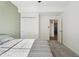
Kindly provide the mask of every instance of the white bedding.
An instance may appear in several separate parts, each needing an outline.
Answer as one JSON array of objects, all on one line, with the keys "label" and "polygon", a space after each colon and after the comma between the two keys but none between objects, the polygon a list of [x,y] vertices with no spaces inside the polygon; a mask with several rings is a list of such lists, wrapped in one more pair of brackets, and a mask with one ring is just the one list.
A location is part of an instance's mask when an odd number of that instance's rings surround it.
[{"label": "white bedding", "polygon": [[23,39],[16,39],[18,40],[15,39],[13,40],[12,40],[3,44],[4,45],[0,45],[0,48],[7,48],[5,47],[10,48],[11,47],[18,42],[22,40]]},{"label": "white bedding", "polygon": [[0,45],[4,44],[4,43],[14,39],[15,38],[13,38],[8,35],[2,35],[4,34],[1,35],[0,33]]},{"label": "white bedding", "polygon": [[0,40],[2,40],[2,41],[6,38],[13,38],[8,35],[4,34],[5,35],[1,34],[3,35],[0,34]]},{"label": "white bedding", "polygon": [[29,53],[30,49],[12,49],[2,55],[0,56],[3,57],[27,57]]},{"label": "white bedding", "polygon": [[[10,41],[2,45],[0,45],[0,53],[2,53],[3,51],[6,51],[7,49],[11,48],[11,49],[6,52],[4,54],[1,55],[1,57],[25,57],[28,56],[29,53],[35,39],[14,39],[15,40]],[[19,42],[18,44],[15,43]],[[20,43],[19,41],[21,41]],[[1,51],[2,49],[3,51]],[[15,44],[16,44],[16,45]],[[15,45],[15,46],[14,46]],[[13,46],[13,47],[12,46]],[[12,48],[11,48],[12,47]]]},{"label": "white bedding", "polygon": [[12,48],[31,48],[33,43],[35,39],[22,39],[24,40]]}]

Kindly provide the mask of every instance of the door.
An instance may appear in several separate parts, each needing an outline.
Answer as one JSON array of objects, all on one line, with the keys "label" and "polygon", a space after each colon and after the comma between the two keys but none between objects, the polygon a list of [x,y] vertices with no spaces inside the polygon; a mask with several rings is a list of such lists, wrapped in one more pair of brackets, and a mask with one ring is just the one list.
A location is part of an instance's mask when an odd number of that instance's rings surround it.
[{"label": "door", "polygon": [[31,14],[33,13],[24,13],[26,14],[22,15],[21,20],[21,38],[24,39],[38,39],[39,37],[39,23],[38,14],[37,13]]},{"label": "door", "polygon": [[54,20],[53,19],[48,21],[50,21],[50,40],[53,40],[54,38]]},{"label": "door", "polygon": [[[54,23],[50,24],[50,26],[49,26],[50,28],[49,28],[49,33],[50,35],[49,35],[49,38],[51,35],[51,33],[53,34],[54,37],[54,40],[57,40],[59,43],[62,43],[63,39],[62,33],[63,31],[62,31],[62,21],[60,17],[57,18],[57,19],[52,19]],[[55,36],[55,24],[57,24],[57,36]],[[52,31],[54,32],[52,33]],[[54,29],[53,26],[54,26]],[[50,22],[51,23],[51,22]],[[52,27],[52,28],[51,27]],[[54,33],[54,34],[53,33]],[[55,39],[56,38],[56,39]]]},{"label": "door", "polygon": [[60,17],[58,20],[58,42],[61,43],[63,42],[63,38],[62,31],[63,33],[62,28],[63,30],[62,26],[63,24],[62,23],[62,19]]}]

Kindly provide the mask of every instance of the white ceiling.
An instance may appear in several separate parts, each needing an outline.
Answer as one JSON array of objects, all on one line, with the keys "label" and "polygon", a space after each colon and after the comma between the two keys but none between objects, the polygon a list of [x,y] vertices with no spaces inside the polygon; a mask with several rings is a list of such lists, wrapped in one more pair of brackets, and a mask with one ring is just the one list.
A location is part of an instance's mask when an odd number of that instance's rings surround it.
[{"label": "white ceiling", "polygon": [[41,11],[39,12],[44,12],[49,11],[47,12],[58,11],[62,11],[65,6],[70,2],[66,1],[43,1],[40,3],[39,3],[36,1],[11,1],[13,4],[17,6],[20,12],[36,12]]}]

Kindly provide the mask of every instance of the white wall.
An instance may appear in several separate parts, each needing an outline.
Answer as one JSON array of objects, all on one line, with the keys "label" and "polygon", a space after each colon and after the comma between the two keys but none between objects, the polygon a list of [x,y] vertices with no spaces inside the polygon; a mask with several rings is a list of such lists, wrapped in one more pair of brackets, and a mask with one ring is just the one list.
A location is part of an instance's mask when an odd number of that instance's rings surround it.
[{"label": "white wall", "polygon": [[21,38],[24,39],[31,38],[29,39],[33,38],[38,39],[39,37],[39,17],[38,13],[28,12],[29,13],[24,12],[26,13],[22,13],[21,16]]},{"label": "white wall", "polygon": [[15,38],[20,38],[20,21],[19,16],[20,16],[18,12],[18,10],[12,3],[8,2],[4,2],[0,1],[0,34],[6,34],[10,35]]},{"label": "white wall", "polygon": [[50,26],[50,21],[48,20],[52,19],[56,19],[60,13],[40,13],[40,39],[47,40],[49,40],[50,30],[51,29],[47,27]]},{"label": "white wall", "polygon": [[79,2],[70,2],[70,3],[65,9],[63,17],[63,43],[68,47],[73,50],[73,51],[79,55]]}]

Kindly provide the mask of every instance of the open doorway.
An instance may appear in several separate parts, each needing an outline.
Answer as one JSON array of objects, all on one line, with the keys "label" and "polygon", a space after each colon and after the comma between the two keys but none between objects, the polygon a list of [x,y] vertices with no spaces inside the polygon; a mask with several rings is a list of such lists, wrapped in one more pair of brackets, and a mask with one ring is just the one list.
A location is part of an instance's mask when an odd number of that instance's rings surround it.
[{"label": "open doorway", "polygon": [[58,35],[58,21],[54,19],[53,19],[51,20],[50,21],[50,40],[57,40],[58,38],[57,39]]}]

